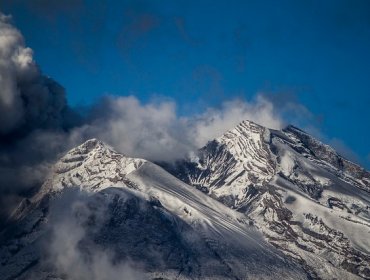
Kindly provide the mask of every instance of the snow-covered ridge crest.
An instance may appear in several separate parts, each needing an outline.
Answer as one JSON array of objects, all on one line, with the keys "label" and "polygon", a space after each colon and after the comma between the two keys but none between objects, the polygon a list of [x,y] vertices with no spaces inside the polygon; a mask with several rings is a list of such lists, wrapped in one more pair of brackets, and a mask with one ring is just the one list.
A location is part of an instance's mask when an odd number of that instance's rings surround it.
[{"label": "snow-covered ridge crest", "polygon": [[113,185],[126,184],[131,184],[125,177],[147,161],[143,159],[131,158],[118,153],[105,143],[93,138],[76,147],[71,150],[56,163],[53,168],[51,173],[41,188],[39,194],[41,196],[49,192],[57,192],[67,187],[75,187],[77,186],[86,191],[98,191]]},{"label": "snow-covered ridge crest", "polygon": [[284,142],[300,154],[311,160],[315,164],[323,167],[333,173],[337,176],[363,190],[370,192],[370,172],[366,170],[358,164],[354,163],[337,153],[333,148],[328,145],[323,143],[307,133],[291,125],[290,125],[281,131],[291,140]]}]

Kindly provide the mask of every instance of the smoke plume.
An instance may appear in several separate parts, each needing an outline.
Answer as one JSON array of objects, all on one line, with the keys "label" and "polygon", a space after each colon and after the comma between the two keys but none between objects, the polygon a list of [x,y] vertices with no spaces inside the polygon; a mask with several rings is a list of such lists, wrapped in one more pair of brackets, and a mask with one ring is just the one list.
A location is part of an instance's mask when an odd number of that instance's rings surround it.
[{"label": "smoke plume", "polygon": [[110,144],[118,151],[129,156],[145,158],[154,161],[173,161],[195,151],[211,140],[220,136],[243,120],[250,120],[267,127],[279,129],[285,125],[283,116],[287,110],[295,115],[302,111],[302,106],[290,103],[289,106],[275,106],[273,101],[260,93],[252,100],[227,100],[219,108],[207,108],[203,113],[187,117],[180,117],[176,111],[176,103],[172,101],[142,103],[135,96],[107,96],[89,108],[82,114],[68,105],[64,88],[50,78],[43,75],[33,58],[33,51],[26,46],[22,33],[11,24],[11,17],[0,14],[0,168],[0,202],[7,200],[7,195],[29,196],[41,185],[50,168],[59,157],[69,149],[90,138],[97,138]]}]

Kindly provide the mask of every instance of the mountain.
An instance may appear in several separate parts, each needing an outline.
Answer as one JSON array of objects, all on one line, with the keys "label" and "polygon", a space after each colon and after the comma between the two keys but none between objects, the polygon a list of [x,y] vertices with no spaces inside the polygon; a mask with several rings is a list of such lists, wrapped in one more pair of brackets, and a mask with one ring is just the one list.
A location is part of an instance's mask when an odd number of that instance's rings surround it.
[{"label": "mountain", "polygon": [[[97,266],[105,268],[110,273],[117,268],[118,263],[130,263],[138,279],[243,279],[247,276],[256,279],[308,279],[310,272],[302,265],[285,256],[281,252],[266,242],[247,216],[231,209],[177,179],[158,166],[145,160],[130,158],[115,152],[109,147],[93,138],[72,150],[57,162],[48,178],[35,196],[23,202],[11,218],[13,222],[1,235],[1,264],[0,273],[4,279],[62,279],[66,278],[79,279],[114,279],[122,277],[121,273],[111,277],[87,271]],[[108,251],[114,256],[111,265],[96,263],[90,250],[100,253]],[[87,261],[79,264],[85,257]],[[77,215],[77,222],[73,221]]]},{"label": "mountain", "polygon": [[245,121],[199,150],[198,158],[180,161],[174,166],[165,166],[167,170],[183,181],[239,212],[246,214],[272,245],[311,268],[320,279],[349,278],[341,274],[343,270],[370,280],[370,173],[339,155],[333,148],[324,144],[298,128],[290,126],[280,131],[269,129],[248,121]]},{"label": "mountain", "polygon": [[3,279],[370,279],[370,173],[337,154],[335,150],[295,127],[289,126],[281,131],[269,129],[249,121],[245,121],[199,150],[196,158],[185,159],[172,164],[156,164],[144,159],[131,158],[116,152],[109,146],[95,139],[91,139],[70,151],[55,164],[45,182],[34,196],[23,201],[9,219],[8,224],[0,233],[0,274]]}]

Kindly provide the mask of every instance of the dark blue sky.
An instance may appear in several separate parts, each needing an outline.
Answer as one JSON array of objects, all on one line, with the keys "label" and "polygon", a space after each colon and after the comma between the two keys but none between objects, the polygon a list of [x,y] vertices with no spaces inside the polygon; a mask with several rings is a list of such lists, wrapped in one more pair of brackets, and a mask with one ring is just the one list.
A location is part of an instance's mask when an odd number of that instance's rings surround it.
[{"label": "dark blue sky", "polygon": [[329,139],[341,139],[340,145],[348,146],[365,166],[370,167],[370,148],[368,144],[370,137],[370,1],[351,0],[347,1],[187,1],[130,1],[34,0],[4,0],[0,5],[1,11],[13,15],[14,23],[23,32],[27,44],[35,51],[35,58],[45,74],[51,76],[66,88],[70,105],[81,105],[93,102],[104,94],[128,95],[133,94],[145,102],[156,96],[168,97],[177,101],[179,113],[185,115],[197,113],[209,106],[218,106],[225,100],[237,97],[251,99],[258,92],[264,92],[279,103],[292,98],[306,107],[315,115],[310,121]]}]

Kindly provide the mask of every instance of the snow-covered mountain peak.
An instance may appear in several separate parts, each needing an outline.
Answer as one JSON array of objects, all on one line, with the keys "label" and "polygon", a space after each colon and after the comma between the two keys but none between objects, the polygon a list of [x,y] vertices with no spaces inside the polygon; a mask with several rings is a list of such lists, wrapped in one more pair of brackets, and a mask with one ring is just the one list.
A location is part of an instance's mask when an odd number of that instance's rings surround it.
[{"label": "snow-covered mountain peak", "polygon": [[[316,269],[320,278],[329,279],[328,274],[335,278],[346,278],[343,271],[348,271],[370,280],[370,272],[368,268],[370,247],[369,241],[356,233],[368,234],[370,226],[370,173],[339,155],[333,148],[298,128],[291,125],[281,130],[269,129],[249,121],[243,121],[233,129],[199,149],[199,162],[195,164],[188,162],[180,163],[174,174],[187,183],[199,189],[230,207],[247,214],[252,217],[271,243],[299,259],[305,259],[308,265]],[[334,277],[334,269],[338,274]]]},{"label": "snow-covered mountain peak", "polygon": [[91,139],[71,150],[56,163],[53,168],[51,173],[39,192],[40,196],[50,192],[57,192],[62,190],[67,187],[79,187],[89,191],[96,191],[119,184],[129,183],[125,178],[130,173],[140,167],[146,160],[128,157],[116,152],[108,145],[96,139]]},{"label": "snow-covered mountain peak", "polygon": [[234,128],[230,130],[220,137],[208,143],[206,146],[199,150],[199,161],[196,163],[186,163],[176,171],[179,177],[185,176],[185,181],[195,186],[203,191],[220,198],[220,200],[230,207],[240,207],[239,202],[244,201],[249,196],[248,189],[250,185],[256,185],[261,186],[272,179],[275,173],[275,167],[268,145],[271,135],[270,130],[264,127],[250,121],[243,121]]},{"label": "snow-covered mountain peak", "polygon": [[[11,219],[21,221],[20,233],[14,234],[13,229],[8,232],[12,236],[22,236],[22,241],[15,238],[14,242],[0,248],[2,259],[0,274],[9,275],[4,279],[12,279],[27,269],[44,271],[44,267],[30,266],[38,263],[39,256],[28,255],[36,237],[44,234],[43,224],[53,220],[51,205],[61,199],[67,188],[80,188],[91,197],[96,198],[91,208],[104,209],[108,215],[105,223],[99,223],[99,230],[93,229],[88,233],[104,248],[112,248],[115,255],[145,262],[154,279],[243,279],[247,276],[253,279],[363,279],[370,279],[370,245],[368,237],[370,226],[370,216],[369,173],[338,155],[334,149],[292,125],[282,130],[269,129],[249,121],[243,121],[233,129],[199,149],[199,161],[184,160],[170,170],[176,178],[157,165],[142,159],[131,158],[118,153],[102,142],[92,139],[71,150],[55,164],[48,178],[35,196],[21,204]],[[274,248],[261,239],[260,231]],[[275,250],[283,252],[284,256]]]},{"label": "snow-covered mountain peak", "polygon": [[[175,178],[157,165],[140,159],[129,158],[113,151],[103,143],[94,139],[86,142],[67,153],[56,165],[39,193],[32,199],[23,203],[13,217],[21,225],[9,231],[12,243],[0,247],[0,274],[5,275],[4,279],[15,279],[22,274],[21,279],[31,279],[28,275],[38,275],[34,279],[63,279],[117,279],[116,273],[114,277],[99,273],[99,277],[84,277],[73,277],[56,277],[60,271],[53,271],[52,260],[47,262],[47,267],[43,266],[43,255],[38,255],[38,245],[50,242],[49,231],[64,209],[72,208],[72,212],[67,211],[67,221],[78,219],[71,225],[83,229],[84,237],[79,230],[77,235],[79,253],[77,263],[86,256],[90,259],[91,253],[100,248],[114,257],[114,266],[131,259],[149,277],[139,277],[134,279],[217,279],[221,280],[236,279],[307,279],[310,274],[306,267],[284,255],[265,241],[251,220],[242,213],[233,210]],[[58,223],[54,230],[58,233],[67,230],[67,247],[57,246],[55,250],[65,258],[70,256],[70,228]],[[77,187],[82,189],[84,194],[83,200],[71,201],[68,195],[75,192]],[[118,278],[125,278],[120,269]],[[64,243],[65,238],[60,240],[58,244]],[[81,205],[84,213],[80,214]],[[52,246],[47,245],[47,251]]]},{"label": "snow-covered mountain peak", "polygon": [[105,143],[95,138],[93,138],[88,140],[76,147],[67,152],[66,155],[61,158],[61,162],[62,161],[68,162],[71,159],[77,156],[82,156],[87,157],[92,156],[97,153],[115,153],[114,149]]},{"label": "snow-covered mountain peak", "polygon": [[254,136],[258,140],[261,138],[258,136],[264,133],[269,130],[268,129],[262,126],[251,121],[245,120],[244,120],[232,129],[223,134],[221,137],[220,137],[216,139],[220,142],[228,143],[230,139],[234,139],[240,137],[245,137],[250,138]]},{"label": "snow-covered mountain peak", "polygon": [[87,153],[93,151],[91,150],[100,149],[112,149],[111,147],[95,138],[93,138],[86,141],[80,145],[71,150],[70,152],[78,151],[81,153]]},{"label": "snow-covered mountain peak", "polygon": [[267,128],[248,120],[244,120],[235,127],[225,133],[220,137],[214,140],[223,145],[225,145],[227,150],[234,156],[236,160],[246,163],[247,162],[252,162],[260,166],[267,164],[267,169],[269,169],[269,162],[265,162],[269,157],[269,156],[266,150],[266,144],[270,143],[271,135],[271,130]]}]

